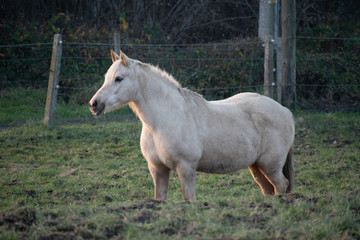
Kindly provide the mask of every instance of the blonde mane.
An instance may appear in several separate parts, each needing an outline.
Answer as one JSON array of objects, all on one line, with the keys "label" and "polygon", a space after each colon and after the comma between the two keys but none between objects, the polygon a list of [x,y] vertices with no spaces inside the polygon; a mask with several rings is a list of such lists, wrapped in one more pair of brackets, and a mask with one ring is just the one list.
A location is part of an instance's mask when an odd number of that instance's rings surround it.
[{"label": "blonde mane", "polygon": [[171,89],[175,89],[183,96],[186,101],[192,101],[196,103],[198,105],[205,105],[206,100],[204,99],[202,95],[191,90],[186,88],[183,88],[179,82],[170,74],[156,66],[149,64],[138,62],[138,66],[148,77],[149,73],[154,75],[151,79],[150,81],[159,81],[164,84]]}]

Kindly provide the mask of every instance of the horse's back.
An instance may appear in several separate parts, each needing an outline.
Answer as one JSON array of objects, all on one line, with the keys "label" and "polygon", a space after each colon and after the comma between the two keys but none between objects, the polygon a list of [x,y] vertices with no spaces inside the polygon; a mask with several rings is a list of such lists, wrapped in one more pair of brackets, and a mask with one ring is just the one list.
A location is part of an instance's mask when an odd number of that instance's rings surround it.
[{"label": "horse's back", "polygon": [[255,93],[241,93],[231,97],[223,100],[212,102],[220,105],[232,105],[234,111],[240,111],[250,117],[253,122],[255,126],[262,136],[268,132],[277,132],[284,141],[292,141],[294,134],[294,125],[292,113],[286,108],[274,100],[268,97]]},{"label": "horse's back", "polygon": [[208,103],[216,106],[220,108],[228,106],[234,111],[240,111],[250,117],[258,127],[262,128],[262,127],[266,128],[273,127],[280,128],[293,126],[293,120],[292,113],[286,108],[277,102],[270,98],[256,93],[240,93],[229,98],[217,101],[213,101]]}]

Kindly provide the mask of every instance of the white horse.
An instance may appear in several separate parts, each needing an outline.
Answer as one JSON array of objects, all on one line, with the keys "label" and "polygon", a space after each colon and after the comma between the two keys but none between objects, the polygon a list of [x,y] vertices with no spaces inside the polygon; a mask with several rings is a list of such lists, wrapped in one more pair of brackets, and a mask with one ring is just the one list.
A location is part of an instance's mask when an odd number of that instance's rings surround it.
[{"label": "white horse", "polygon": [[294,124],[292,114],[289,110],[270,98],[254,93],[241,93],[227,99],[218,101],[206,101],[201,95],[182,87],[172,76],[156,67],[131,59],[121,52],[119,57],[115,52],[111,51],[111,55],[113,63],[105,75],[105,82],[89,102],[92,113],[97,116],[128,104],[142,122],[142,130],[140,144],[143,155],[146,159],[155,187],[155,200],[165,200],[167,195],[170,169],[176,171],[181,182],[184,200],[195,200],[196,171],[221,174],[229,173],[248,167],[254,179],[260,186],[264,195],[273,194],[282,194],[292,191],[294,183],[292,146],[294,138]]}]

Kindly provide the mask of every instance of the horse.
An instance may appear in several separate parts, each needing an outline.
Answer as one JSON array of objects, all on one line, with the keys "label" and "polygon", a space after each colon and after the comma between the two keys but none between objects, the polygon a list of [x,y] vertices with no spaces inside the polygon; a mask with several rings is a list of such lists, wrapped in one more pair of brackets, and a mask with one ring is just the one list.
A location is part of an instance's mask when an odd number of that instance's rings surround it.
[{"label": "horse", "polygon": [[167,196],[170,170],[177,171],[181,184],[184,201],[195,200],[196,171],[219,174],[231,173],[248,167],[255,181],[261,188],[263,195],[282,194],[290,193],[294,187],[293,153],[292,149],[295,128],[292,113],[286,108],[272,99],[256,93],[240,93],[229,98],[216,101],[206,101],[202,95],[183,87],[169,74],[158,67],[130,58],[120,51],[119,55],[111,50],[112,64],[105,75],[104,83],[89,102],[90,110],[95,117],[128,104],[140,120],[142,124],[140,147],[147,164],[154,183],[154,200],[166,200]]}]

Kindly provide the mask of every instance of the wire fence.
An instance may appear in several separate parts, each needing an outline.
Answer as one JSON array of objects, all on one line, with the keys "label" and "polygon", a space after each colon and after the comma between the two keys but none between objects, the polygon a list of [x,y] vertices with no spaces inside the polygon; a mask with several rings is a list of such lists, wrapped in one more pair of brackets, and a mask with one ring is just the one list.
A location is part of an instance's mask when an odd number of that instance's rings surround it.
[{"label": "wire fence", "polygon": [[[236,40],[219,43],[193,44],[122,44],[121,49],[129,56],[144,62],[156,65],[173,75],[183,86],[201,93],[206,99],[211,100],[226,98],[240,92],[254,92],[263,93],[264,89],[263,79],[264,73],[264,50],[261,42],[254,40]],[[318,111],[340,110],[345,111],[360,111],[360,38],[332,38],[310,37],[297,37],[297,108],[305,110]],[[19,103],[24,98],[36,103],[38,112],[44,111],[51,55],[52,43],[38,43],[26,44],[0,45],[1,87],[1,107],[9,109],[8,113],[16,112],[17,106],[10,102]],[[75,109],[67,106],[86,106],[90,98],[102,84],[106,71],[111,64],[110,51],[113,47],[113,43],[94,43],[68,42],[64,41],[63,46],[59,91],[60,104]],[[85,113],[68,113],[67,114],[76,118],[89,120]],[[61,121],[67,119],[66,113],[56,118]],[[16,120],[4,120],[1,124],[8,124]],[[277,83],[271,83],[275,90]]]}]

